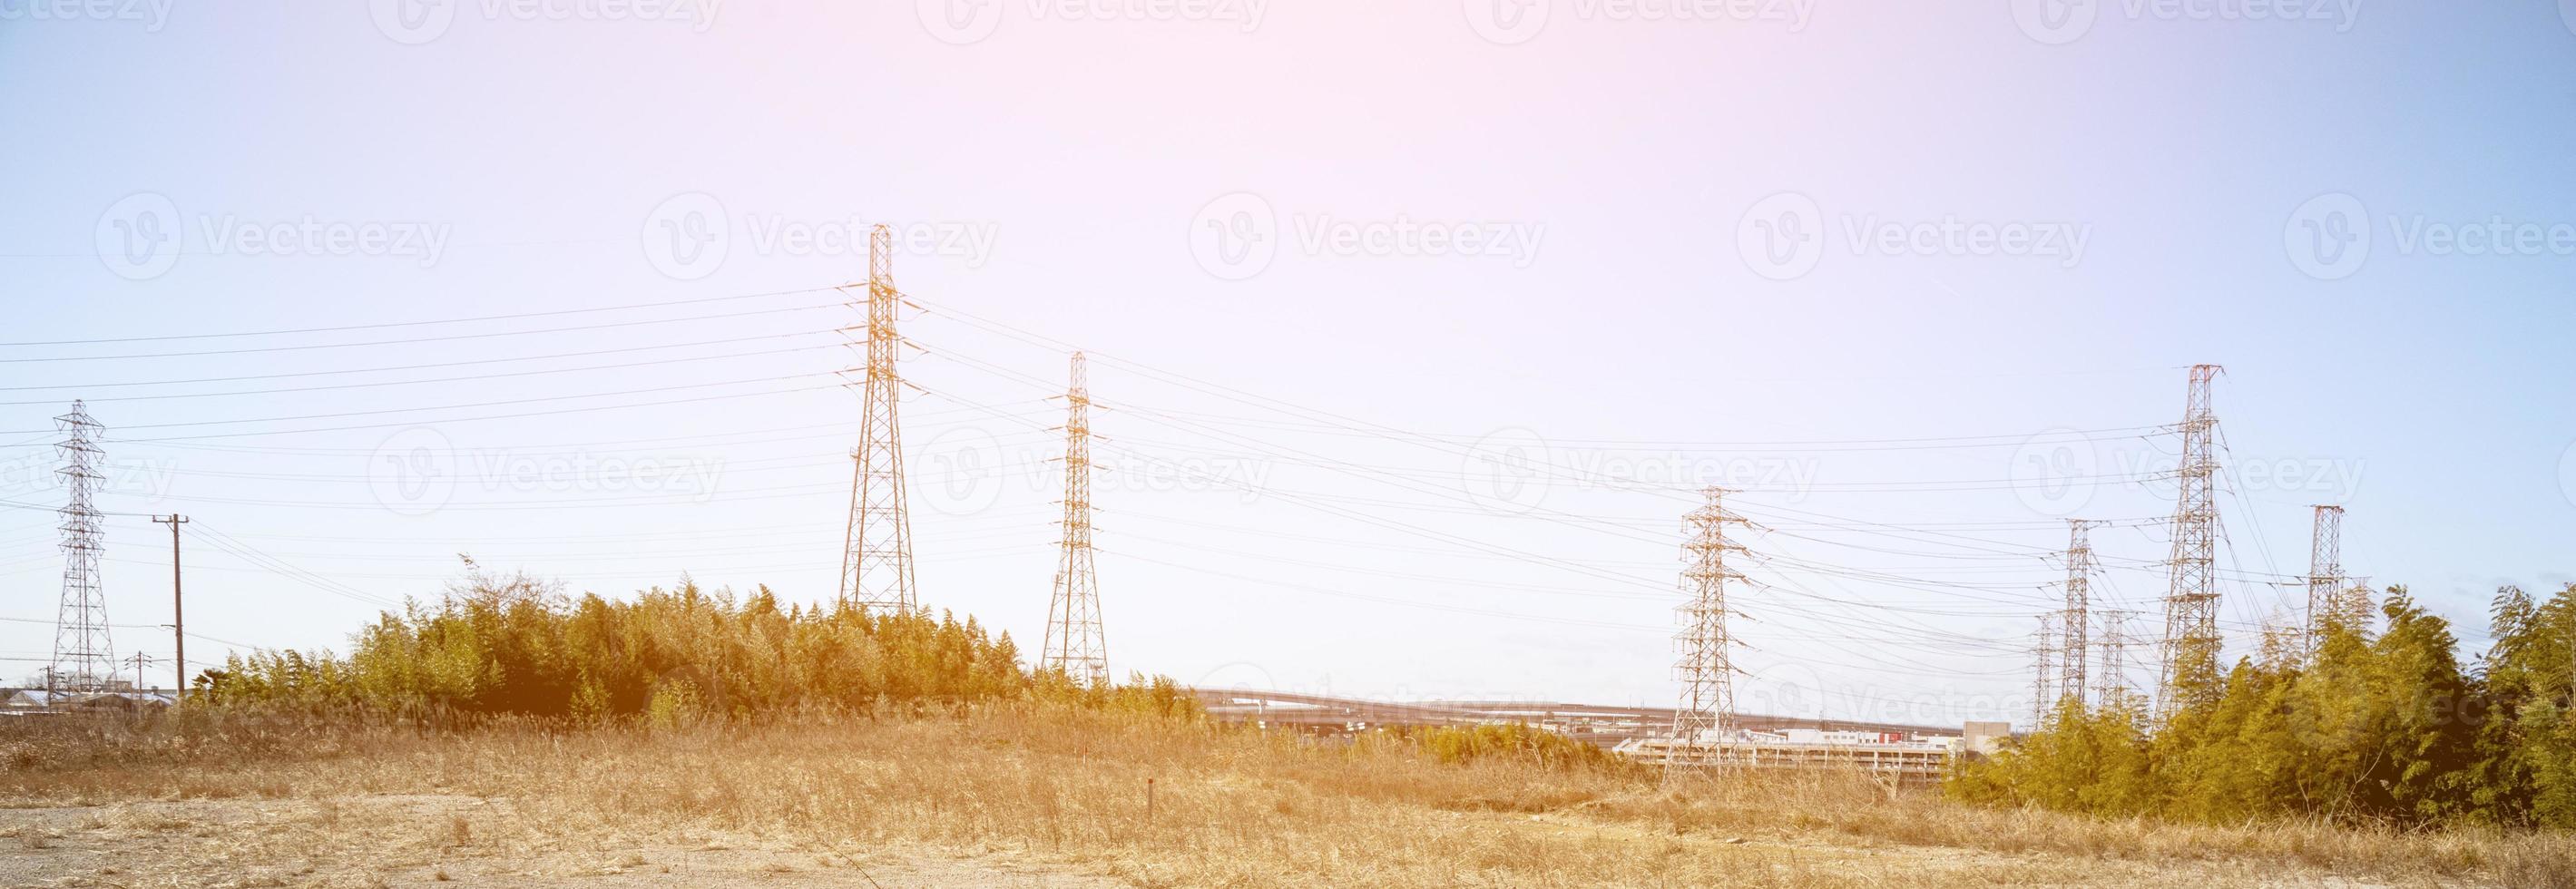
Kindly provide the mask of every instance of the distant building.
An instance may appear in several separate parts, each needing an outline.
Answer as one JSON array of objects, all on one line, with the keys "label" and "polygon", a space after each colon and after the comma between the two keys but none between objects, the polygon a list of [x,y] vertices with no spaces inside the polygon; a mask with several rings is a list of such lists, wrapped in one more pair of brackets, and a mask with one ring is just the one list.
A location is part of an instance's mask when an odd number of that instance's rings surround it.
[{"label": "distant building", "polygon": [[2002,750],[2002,743],[2012,735],[2011,722],[1967,722],[1964,727],[1963,745],[1967,751],[1987,756]]},{"label": "distant building", "polygon": [[49,693],[40,689],[0,690],[0,715],[59,712],[135,712],[170,707],[174,702],[171,695],[158,691],[57,692]]}]

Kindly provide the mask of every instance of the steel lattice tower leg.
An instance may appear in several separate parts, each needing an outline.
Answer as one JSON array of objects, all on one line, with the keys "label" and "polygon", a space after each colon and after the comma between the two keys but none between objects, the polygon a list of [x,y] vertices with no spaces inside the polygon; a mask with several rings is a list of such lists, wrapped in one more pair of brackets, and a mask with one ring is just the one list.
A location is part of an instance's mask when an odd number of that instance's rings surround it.
[{"label": "steel lattice tower leg", "polygon": [[59,690],[78,692],[106,690],[117,672],[104,605],[99,566],[103,548],[100,514],[94,505],[94,495],[101,479],[99,437],[102,428],[77,400],[69,413],[54,419],[65,440],[55,445],[64,465],[57,471],[65,483],[66,503],[59,511],[64,569],[53,662],[54,684]]},{"label": "steel lattice tower leg", "polygon": [[2059,692],[2052,684],[2058,677],[2054,659],[2058,653],[2056,644],[2058,615],[2043,614],[2036,616],[2039,624],[2033,649],[2034,658],[2033,729],[2037,730],[2049,724]]},{"label": "steel lattice tower leg", "polygon": [[2371,625],[2371,615],[2377,612],[2378,607],[2368,578],[2347,578],[2350,584],[2342,593],[2338,600],[2338,609],[2355,633],[2367,635]]},{"label": "steel lattice tower leg", "polygon": [[2102,618],[2103,639],[2092,646],[2098,654],[2096,700],[2104,706],[2129,704],[2130,691],[2127,685],[2128,662],[2125,653],[2129,644],[2123,626],[2135,612],[2116,610],[2098,611]]},{"label": "steel lattice tower leg", "polygon": [[2212,406],[2211,385],[2220,367],[2205,364],[2192,367],[2185,416],[2180,428],[2182,446],[2177,505],[2172,522],[2169,593],[2166,598],[2165,631],[2158,703],[2162,715],[2214,698],[2219,682],[2219,659],[2222,640],[2217,627],[2218,595],[2214,582],[2216,508],[2213,485],[2216,468],[2214,433],[2217,422]]},{"label": "steel lattice tower leg", "polygon": [[1735,742],[1732,649],[1728,626],[1727,581],[1742,578],[1725,564],[1727,552],[1742,550],[1727,538],[1727,525],[1745,521],[1723,510],[1723,488],[1705,489],[1706,503],[1686,515],[1688,537],[1683,545],[1685,563],[1679,586],[1688,600],[1678,608],[1684,628],[1678,637],[1682,651],[1676,670],[1685,688],[1675,717],[1674,744],[1666,759],[1665,780],[1670,783],[1686,769],[1720,765],[1724,763],[1723,745]]},{"label": "steel lattice tower leg", "polygon": [[2307,618],[2305,655],[2313,657],[2321,643],[2326,625],[2343,619],[2344,580],[2339,558],[2340,529],[2344,508],[2340,506],[2317,505],[2315,511],[2312,541],[2311,571],[2308,579]]},{"label": "steel lattice tower leg", "polygon": [[[883,224],[871,231],[869,280],[867,286],[861,443],[853,452],[855,474],[839,596],[843,605],[862,606],[881,612],[908,613],[918,609],[898,420],[898,403],[903,384],[896,367],[901,340],[895,329],[899,296],[891,276],[892,234]],[[844,328],[845,333],[857,333],[863,328]]]},{"label": "steel lattice tower leg", "polygon": [[2070,541],[2067,553],[2068,575],[2065,584],[2065,610],[2062,618],[2060,635],[2062,660],[2058,688],[2059,698],[2071,697],[2081,704],[2089,687],[2088,668],[2090,613],[2089,581],[2095,569],[2094,555],[2089,543],[2089,521],[2069,519]]},{"label": "steel lattice tower leg", "polygon": [[1065,493],[1060,562],[1054,580],[1047,633],[1041,661],[1042,666],[1099,687],[1110,681],[1095,568],[1091,515],[1088,407],[1085,357],[1077,351],[1071,358],[1071,385],[1067,393],[1068,408]]}]

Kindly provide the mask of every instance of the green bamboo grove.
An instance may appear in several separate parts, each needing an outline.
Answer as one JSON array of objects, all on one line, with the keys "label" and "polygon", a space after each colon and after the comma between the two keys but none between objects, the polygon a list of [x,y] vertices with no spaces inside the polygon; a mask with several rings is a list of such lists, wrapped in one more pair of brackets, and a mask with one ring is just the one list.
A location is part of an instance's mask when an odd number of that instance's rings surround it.
[{"label": "green bamboo grove", "polygon": [[683,582],[677,589],[650,589],[629,601],[564,596],[552,585],[522,576],[494,577],[475,570],[435,604],[410,603],[401,614],[387,612],[355,635],[349,655],[287,650],[237,654],[195,678],[189,702],[213,707],[279,709],[436,722],[506,716],[591,721],[640,719],[663,725],[791,713],[805,708],[858,709],[925,702],[978,702],[1036,698],[1171,713],[1195,712],[1195,701],[1168,678],[1136,679],[1115,688],[1086,688],[1059,675],[1027,670],[1009,634],[991,635],[972,618],[783,606],[765,586],[740,599]]},{"label": "green bamboo grove", "polygon": [[2424,611],[2400,586],[2386,590],[2378,632],[2349,620],[2328,620],[2313,653],[2269,646],[2262,657],[2242,659],[2210,688],[2183,690],[2193,702],[2154,727],[2138,700],[2062,704],[2040,729],[1998,755],[1966,762],[1949,780],[1946,791],[1963,800],[2123,817],[2146,816],[2211,823],[2297,817],[2403,826],[2462,824],[2576,828],[2576,583],[2542,602],[2514,586],[2499,590],[2492,603],[2493,647],[2464,666],[2449,623]]}]

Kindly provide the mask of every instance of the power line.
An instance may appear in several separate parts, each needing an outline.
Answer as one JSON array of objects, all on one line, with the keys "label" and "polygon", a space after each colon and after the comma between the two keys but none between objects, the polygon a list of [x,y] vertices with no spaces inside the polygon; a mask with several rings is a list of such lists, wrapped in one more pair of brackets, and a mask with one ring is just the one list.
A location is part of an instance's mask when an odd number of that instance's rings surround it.
[{"label": "power line", "polygon": [[551,317],[669,307],[826,292],[836,289],[828,286],[801,289],[613,306],[462,318],[261,331],[190,334],[81,340],[35,341],[0,343],[0,348],[114,344],[341,332]]},{"label": "power line", "polygon": [[709,321],[835,308],[838,304],[817,305],[673,318],[644,320],[541,329],[504,331],[346,343],[316,344],[186,352],[0,358],[0,363],[32,363],[196,357],[305,351],[328,349],[409,345],[626,328],[655,325]]}]

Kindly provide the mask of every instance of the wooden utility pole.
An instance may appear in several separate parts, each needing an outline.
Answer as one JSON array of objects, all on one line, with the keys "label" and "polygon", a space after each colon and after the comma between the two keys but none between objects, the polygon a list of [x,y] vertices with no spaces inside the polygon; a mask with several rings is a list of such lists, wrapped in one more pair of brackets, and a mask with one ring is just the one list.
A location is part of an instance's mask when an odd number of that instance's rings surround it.
[{"label": "wooden utility pole", "polygon": [[175,513],[165,518],[156,516],[151,521],[170,525],[172,537],[174,661],[175,684],[173,699],[173,707],[183,702],[187,687],[186,673],[187,665],[184,654],[184,642],[183,603],[181,575],[180,534],[181,526],[189,522],[189,518]]}]

